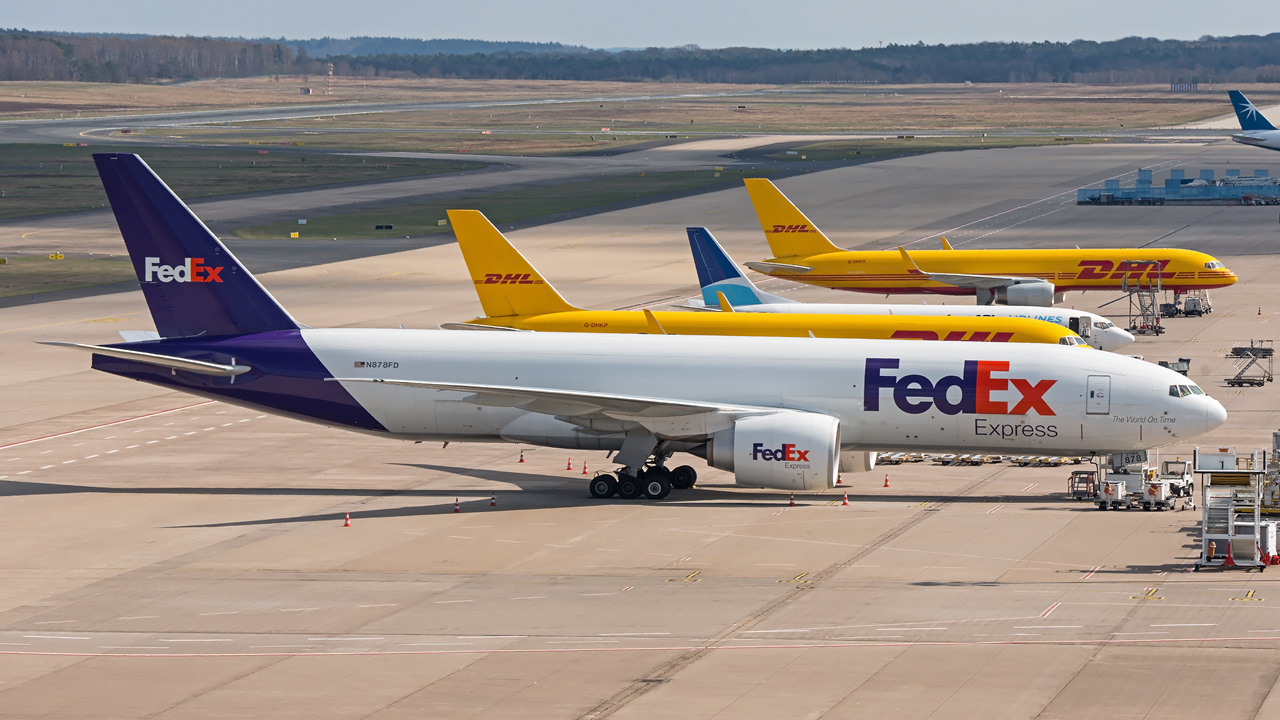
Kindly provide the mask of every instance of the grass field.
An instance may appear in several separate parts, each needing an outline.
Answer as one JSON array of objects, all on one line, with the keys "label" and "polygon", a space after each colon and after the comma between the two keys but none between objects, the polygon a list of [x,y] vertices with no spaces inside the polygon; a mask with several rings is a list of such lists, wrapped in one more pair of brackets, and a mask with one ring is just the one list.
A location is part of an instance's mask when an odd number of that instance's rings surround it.
[{"label": "grass field", "polygon": [[876,159],[884,157],[893,157],[912,152],[937,152],[984,149],[1106,142],[1107,138],[1091,137],[966,137],[938,136],[934,137],[880,138],[868,138],[820,142],[794,146],[790,155],[785,151],[768,154],[771,158],[793,160],[822,161],[856,159]]},{"label": "grass field", "polygon": [[274,153],[263,155],[251,150],[146,147],[138,148],[71,147],[48,145],[5,145],[0,153],[0,219],[105,206],[106,200],[91,154],[112,149],[138,152],[178,195],[188,200],[209,196],[270,191],[338,183],[353,183],[458,171],[482,167],[480,163],[402,159],[365,159],[322,154]]},{"label": "grass field", "polygon": [[[514,190],[309,219],[306,226],[285,222],[237,229],[234,234],[245,239],[266,240],[289,239],[291,233],[298,232],[301,237],[348,239],[425,235],[451,232],[450,227],[439,222],[446,219],[446,209],[474,209],[482,211],[496,225],[671,193],[685,192],[713,186],[738,184],[746,176],[765,176],[768,172],[728,170],[717,173],[709,170],[668,172],[601,178],[596,180]],[[391,230],[376,230],[376,225],[393,225]]]},{"label": "grass field", "polygon": [[[245,146],[255,144],[265,147],[301,143],[306,147],[329,149],[381,151],[491,154],[511,156],[539,156],[572,155],[588,152],[624,151],[628,146],[658,140],[674,141],[657,136],[598,133],[541,133],[501,132],[497,133],[432,131],[426,132],[396,131],[328,132],[321,130],[297,130],[245,127],[199,127],[178,129],[168,128],[147,129],[143,134],[148,138],[163,138],[184,144]],[[111,134],[113,138],[127,139],[130,135]]]},{"label": "grass field", "polygon": [[136,279],[131,263],[124,259],[117,260],[74,258],[52,260],[42,257],[8,257],[6,264],[0,264],[0,297],[11,297],[122,282]]},{"label": "grass field", "polygon": [[[574,98],[578,97],[723,92],[743,93],[763,86],[701,84],[496,80],[487,81],[419,78],[334,78],[333,94],[325,95],[326,79],[318,76],[279,76],[267,77],[214,79],[170,84],[122,84],[70,82],[0,82],[0,119],[78,117],[233,108],[288,106],[320,106],[348,103],[445,102]],[[312,88],[313,95],[299,94],[303,87]]]}]

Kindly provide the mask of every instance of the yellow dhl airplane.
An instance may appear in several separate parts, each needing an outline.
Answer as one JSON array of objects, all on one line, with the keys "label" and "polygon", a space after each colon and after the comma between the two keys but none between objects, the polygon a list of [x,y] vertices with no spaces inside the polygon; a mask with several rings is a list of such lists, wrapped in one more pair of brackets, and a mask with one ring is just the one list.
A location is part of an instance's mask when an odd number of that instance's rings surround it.
[{"label": "yellow dhl airplane", "polygon": [[1236,283],[1236,275],[1210,255],[1185,249],[1145,248],[1013,250],[954,250],[944,237],[942,250],[849,251],[835,246],[795,205],[766,178],[744,180],[774,258],[761,262],[747,262],[747,267],[761,273],[815,286],[870,293],[976,295],[980,304],[1051,306],[1067,291],[1105,290],[1122,291],[1154,287],[1176,292],[1224,287]]},{"label": "yellow dhl airplane", "polygon": [[445,324],[445,329],[516,330],[555,332],[808,337],[1048,343],[1087,346],[1081,337],[1065,327],[1038,320],[1019,318],[926,316],[895,316],[734,313],[722,294],[720,313],[665,311],[590,311],[569,304],[478,210],[448,210],[448,215],[486,316],[462,323]]}]

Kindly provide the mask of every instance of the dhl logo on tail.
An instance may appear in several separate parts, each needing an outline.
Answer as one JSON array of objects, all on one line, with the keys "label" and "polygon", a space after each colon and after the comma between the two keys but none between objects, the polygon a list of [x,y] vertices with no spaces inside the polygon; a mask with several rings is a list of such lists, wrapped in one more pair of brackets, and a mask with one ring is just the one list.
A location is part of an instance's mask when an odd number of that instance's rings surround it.
[{"label": "dhl logo on tail", "polygon": [[774,224],[769,232],[772,233],[806,233],[817,232],[816,229],[810,228],[809,224],[792,224],[794,225]]},{"label": "dhl logo on tail", "polygon": [[487,285],[502,284],[539,285],[544,281],[532,276],[532,273],[510,273],[506,274],[498,273],[487,273],[484,277],[483,281],[475,284],[483,284]]}]

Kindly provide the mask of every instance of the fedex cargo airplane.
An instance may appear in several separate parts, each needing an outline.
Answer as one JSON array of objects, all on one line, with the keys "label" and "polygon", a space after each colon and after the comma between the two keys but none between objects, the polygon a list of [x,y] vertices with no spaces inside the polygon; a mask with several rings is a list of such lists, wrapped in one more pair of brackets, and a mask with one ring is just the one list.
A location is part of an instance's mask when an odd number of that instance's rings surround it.
[{"label": "fedex cargo airplane", "polygon": [[747,267],[763,274],[821,287],[869,293],[975,295],[981,305],[1000,304],[1050,307],[1066,292],[1096,290],[1119,291],[1150,286],[1158,275],[1163,289],[1175,292],[1225,287],[1235,283],[1237,277],[1219,261],[1206,254],[1185,249],[1163,248],[955,250],[943,239],[944,250],[848,251],[836,246],[767,179],[745,179],[747,189],[774,257],[762,262],[747,262]]},{"label": "fedex cargo airplane", "polygon": [[736,267],[732,259],[706,228],[690,227],[687,231],[702,292],[702,299],[689,301],[692,307],[727,310],[739,313],[859,314],[863,315],[984,317],[1033,319],[1053,323],[1073,331],[1092,347],[1106,351],[1118,350],[1134,342],[1134,336],[1104,317],[1080,310],[1018,306],[1000,306],[871,304],[804,303],[762,291]]},{"label": "fedex cargo airplane", "polygon": [[893,317],[816,314],[779,315],[636,310],[587,310],[569,304],[481,213],[474,210],[449,210],[449,218],[486,316],[460,324],[449,324],[450,329],[534,330],[546,332],[619,333],[935,340],[960,340],[974,342],[1035,342],[1087,346],[1078,334],[1064,327],[1032,319],[982,317],[942,317],[907,315]]},{"label": "fedex cargo airplane", "polygon": [[1240,124],[1242,132],[1232,136],[1233,141],[1261,148],[1280,151],[1280,131],[1269,121],[1260,112],[1241,92],[1232,90],[1229,95]]},{"label": "fedex cargo airplane", "polygon": [[92,352],[92,367],[110,374],[323,425],[401,440],[508,442],[566,448],[616,451],[617,475],[597,475],[589,484],[592,495],[659,498],[696,480],[689,465],[668,470],[666,461],[680,451],[704,457],[711,466],[732,472],[740,485],[798,491],[831,487],[842,462],[869,464],[855,455],[876,450],[930,450],[1064,455],[1109,454],[1177,443],[1218,427],[1227,417],[1223,407],[1181,374],[1133,358],[1044,344],[938,343],[867,340],[582,334],[386,329],[316,329],[299,324],[136,154],[96,154],[94,158],[157,330],[144,339],[101,345],[59,343]]}]

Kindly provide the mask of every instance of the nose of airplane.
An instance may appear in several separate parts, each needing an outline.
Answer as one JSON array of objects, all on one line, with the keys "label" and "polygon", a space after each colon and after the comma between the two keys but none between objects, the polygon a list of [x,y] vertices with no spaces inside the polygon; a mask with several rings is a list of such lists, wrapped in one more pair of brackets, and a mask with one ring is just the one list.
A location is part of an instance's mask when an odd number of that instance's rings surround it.
[{"label": "nose of airplane", "polygon": [[1207,432],[1217,428],[1223,424],[1227,418],[1227,413],[1224,407],[1217,400],[1204,395],[1203,400],[1204,431]]},{"label": "nose of airplane", "polygon": [[1127,346],[1135,342],[1136,338],[1128,331],[1117,326],[1107,329],[1102,335],[1101,349],[1108,351],[1114,351]]}]

